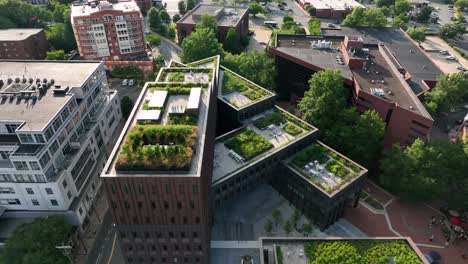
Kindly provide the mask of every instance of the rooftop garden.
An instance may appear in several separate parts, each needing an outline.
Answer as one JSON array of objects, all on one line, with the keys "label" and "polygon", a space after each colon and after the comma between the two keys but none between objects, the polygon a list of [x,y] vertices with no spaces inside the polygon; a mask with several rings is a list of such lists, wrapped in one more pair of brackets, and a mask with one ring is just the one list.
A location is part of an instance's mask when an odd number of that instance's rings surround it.
[{"label": "rooftop garden", "polygon": [[[196,82],[208,82],[212,79],[213,69],[207,68],[163,68],[161,71],[158,81],[163,82],[185,82],[186,78],[190,78],[190,74],[197,74],[204,73],[208,74],[207,79],[203,80],[197,79]],[[192,76],[194,80],[202,76]],[[191,81],[189,82],[193,82],[195,81]]]},{"label": "rooftop garden", "polygon": [[223,78],[222,95],[234,92],[240,93],[252,101],[255,101],[267,96],[271,95],[271,93],[253,84],[230,72],[225,70]]},{"label": "rooftop garden", "polygon": [[169,96],[170,95],[185,94],[190,94],[190,92],[191,88],[196,87],[208,88],[208,83],[193,83],[189,82],[191,83],[179,83],[175,84],[159,83],[149,83],[148,86],[151,92],[155,91],[156,90],[163,90],[168,91]]},{"label": "rooftop garden", "polygon": [[185,114],[181,116],[173,115],[169,115],[167,125],[185,125],[196,126],[197,124],[197,118],[193,116]]},{"label": "rooftop garden", "polygon": [[416,264],[424,264],[415,252],[406,241],[402,240],[347,240],[345,241],[318,241],[306,242],[304,245],[304,250],[307,261],[308,264],[321,264],[342,263],[365,264],[363,263],[380,264],[389,264],[389,257],[393,257],[395,263]]},{"label": "rooftop garden", "polygon": [[307,124],[303,123],[295,118],[281,111],[274,111],[274,112],[263,116],[253,121],[253,125],[259,129],[262,130],[266,129],[269,125],[283,126],[284,131],[290,135],[295,136],[303,132],[303,129],[310,130],[310,128]]},{"label": "rooftop garden", "polygon": [[116,163],[116,169],[122,171],[151,171],[174,170],[188,170],[191,163],[193,152],[192,148],[195,142],[197,133],[197,127],[186,125],[174,125],[170,126],[150,125],[136,125],[130,129],[124,143]]},{"label": "rooftop garden", "polygon": [[188,66],[193,67],[197,67],[201,65],[203,65],[209,63],[213,63],[215,66],[217,63],[218,59],[219,58],[215,56],[215,57],[208,58],[198,61],[193,62],[188,64]]},{"label": "rooftop garden", "polygon": [[186,66],[180,63],[175,61],[171,61],[170,65],[168,66],[171,67],[186,67]]},{"label": "rooftop garden", "polygon": [[[338,189],[344,184],[359,175],[362,169],[352,162],[341,157],[335,152],[319,144],[314,144],[297,154],[290,163],[295,169],[300,171],[304,176],[327,192],[330,193]],[[320,166],[314,168],[310,168],[312,170],[316,170],[320,171],[320,168],[324,168],[335,175],[333,180],[331,177],[329,181],[323,181],[324,177],[317,177],[310,175],[308,167],[310,163],[315,163],[316,160]]]},{"label": "rooftop garden", "polygon": [[232,138],[227,140],[224,142],[225,146],[240,155],[246,160],[248,160],[274,147],[272,143],[271,143],[263,137],[257,134],[251,129],[246,127],[246,128],[242,129],[239,134]]}]

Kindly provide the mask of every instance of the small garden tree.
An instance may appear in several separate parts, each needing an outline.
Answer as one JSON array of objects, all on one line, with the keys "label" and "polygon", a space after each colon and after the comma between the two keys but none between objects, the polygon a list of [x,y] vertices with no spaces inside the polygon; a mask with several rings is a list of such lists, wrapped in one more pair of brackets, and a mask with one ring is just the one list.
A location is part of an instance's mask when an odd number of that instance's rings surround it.
[{"label": "small garden tree", "polygon": [[161,37],[158,35],[154,34],[150,34],[146,36],[146,40],[151,44],[149,45],[155,46],[159,46],[161,42]]},{"label": "small garden tree", "polygon": [[183,40],[182,47],[182,51],[181,58],[183,62],[191,62],[203,59],[211,56],[223,54],[223,50],[216,37],[214,32],[208,28],[201,28],[192,33],[191,35]]},{"label": "small garden tree", "polygon": [[267,11],[258,3],[254,1],[253,1],[249,3],[249,11],[254,17],[258,14],[265,14]]},{"label": "small garden tree", "polygon": [[290,221],[288,220],[286,221],[285,222],[283,228],[287,235],[289,235],[290,232],[291,234],[292,229],[292,225]]},{"label": "small garden tree", "polygon": [[295,210],[292,216],[292,222],[294,225],[295,226],[299,220],[301,216],[301,215],[300,211],[296,210]]},{"label": "small garden tree", "polygon": [[308,28],[311,35],[319,35],[321,34],[320,25],[320,20],[317,18],[311,18],[308,22]]},{"label": "small garden tree", "polygon": [[182,17],[178,14],[175,14],[172,19],[173,23],[177,23],[181,18]]},{"label": "small garden tree", "polygon": [[281,221],[281,211],[279,209],[275,209],[272,213],[272,216],[274,220],[276,227]]},{"label": "small garden tree", "polygon": [[197,29],[204,28],[210,29],[216,34],[218,30],[218,27],[216,18],[214,16],[207,14],[203,14],[201,17],[201,22],[197,25]]},{"label": "small garden tree", "polygon": [[309,223],[307,223],[303,225],[303,228],[305,236],[309,235],[312,231],[312,229],[313,229],[311,224]]},{"label": "small garden tree", "polygon": [[224,49],[229,52],[236,54],[240,53],[242,49],[241,50],[241,46],[240,35],[232,28],[230,29],[229,29],[224,41]]},{"label": "small garden tree", "polygon": [[411,38],[419,43],[423,42],[425,40],[426,36],[426,28],[424,27],[415,27],[407,30],[407,33]]},{"label": "small garden tree", "polygon": [[161,19],[164,23],[169,24],[171,23],[171,18],[167,11],[165,9],[161,9],[160,14]]},{"label": "small garden tree", "polygon": [[433,9],[431,6],[426,6],[422,7],[418,14],[416,16],[416,20],[421,23],[426,23],[429,21],[431,13],[432,13]]},{"label": "small garden tree", "polygon": [[271,220],[269,218],[265,223],[264,227],[265,231],[267,234],[271,234],[273,226],[273,224]]},{"label": "small garden tree", "polygon": [[182,0],[178,2],[178,7],[179,13],[180,15],[184,15],[186,13],[187,9],[186,5],[184,0]]},{"label": "small garden tree", "polygon": [[450,39],[457,38],[463,35],[466,31],[466,26],[462,23],[458,22],[454,22],[452,23],[448,23],[443,25],[439,30],[438,34],[441,38],[446,39]]},{"label": "small garden tree", "polygon": [[127,119],[131,112],[133,107],[133,102],[130,97],[126,96],[124,96],[121,100],[120,104],[121,106],[122,115],[124,119]]}]

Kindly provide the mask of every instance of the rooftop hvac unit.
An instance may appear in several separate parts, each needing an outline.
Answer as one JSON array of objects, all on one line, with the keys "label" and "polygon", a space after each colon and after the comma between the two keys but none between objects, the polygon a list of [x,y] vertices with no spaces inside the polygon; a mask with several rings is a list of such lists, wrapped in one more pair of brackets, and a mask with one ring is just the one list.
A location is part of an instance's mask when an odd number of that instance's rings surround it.
[{"label": "rooftop hvac unit", "polygon": [[27,81],[27,79],[23,77],[22,79],[22,83],[26,83]]},{"label": "rooftop hvac unit", "polygon": [[32,84],[34,81],[34,79],[30,77],[29,79],[29,83]]},{"label": "rooftop hvac unit", "polygon": [[43,80],[43,83],[47,83],[47,79],[45,77]]},{"label": "rooftop hvac unit", "polygon": [[20,83],[21,79],[18,77],[16,78],[15,79],[15,83]]},{"label": "rooftop hvac unit", "polygon": [[7,83],[8,85],[12,83],[13,82],[12,78],[8,78],[7,81]]},{"label": "rooftop hvac unit", "polygon": [[385,97],[385,93],[384,93],[383,89],[379,88],[372,88],[370,89],[372,94],[379,97],[383,98]]}]

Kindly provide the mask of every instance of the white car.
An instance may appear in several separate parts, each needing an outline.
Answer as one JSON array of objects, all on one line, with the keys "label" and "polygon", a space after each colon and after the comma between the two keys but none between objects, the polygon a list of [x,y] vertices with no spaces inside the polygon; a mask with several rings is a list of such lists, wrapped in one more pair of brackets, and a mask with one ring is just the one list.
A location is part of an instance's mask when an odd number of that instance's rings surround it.
[{"label": "white car", "polygon": [[445,59],[448,60],[458,60],[453,56],[446,56]]},{"label": "white car", "polygon": [[129,86],[133,86],[134,84],[134,79],[130,79],[128,83]]},{"label": "white car", "polygon": [[127,86],[128,82],[128,79],[124,79],[122,82],[122,86]]}]

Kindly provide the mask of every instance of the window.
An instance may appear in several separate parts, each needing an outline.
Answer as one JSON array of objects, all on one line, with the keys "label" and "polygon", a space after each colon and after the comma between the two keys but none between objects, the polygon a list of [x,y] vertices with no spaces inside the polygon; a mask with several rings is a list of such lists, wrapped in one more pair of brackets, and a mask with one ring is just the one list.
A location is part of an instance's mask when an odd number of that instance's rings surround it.
[{"label": "window", "polygon": [[192,199],[190,202],[190,208],[193,209],[195,208],[194,202]]},{"label": "window", "polygon": [[43,135],[41,134],[34,134],[35,141],[38,143],[44,143],[46,142]]},{"label": "window", "polygon": [[46,166],[50,160],[50,156],[48,152],[46,151],[42,157],[41,157],[39,161],[42,167],[46,167]]},{"label": "window", "polygon": [[165,209],[169,209],[169,203],[166,201],[164,201],[164,207]]},{"label": "window", "polygon": [[62,125],[62,121],[60,117],[60,116],[53,122],[53,126],[56,132],[57,131],[58,131],[61,125]]},{"label": "window", "polygon": [[196,221],[195,219],[197,225],[198,224],[200,223],[200,217],[196,217]]},{"label": "window", "polygon": [[40,174],[35,174],[35,175],[37,182],[46,182],[46,180],[44,176]]},{"label": "window", "polygon": [[54,155],[58,149],[59,147],[58,141],[57,140],[53,142],[50,147],[50,151],[52,155]]},{"label": "window", "polygon": [[182,205],[180,201],[177,201],[177,207],[179,210],[182,209]]},{"label": "window", "polygon": [[32,135],[28,134],[19,134],[20,141],[23,143],[34,143],[34,141]]},{"label": "window", "polygon": [[50,188],[45,188],[46,193],[49,195],[53,195],[53,190]]},{"label": "window", "polygon": [[0,193],[10,194],[14,194],[15,192],[13,188],[11,187],[0,187]]},{"label": "window", "polygon": [[0,182],[13,182],[13,179],[11,175],[9,174],[0,174]]},{"label": "window", "polygon": [[29,194],[34,194],[34,193],[33,189],[28,187],[27,189],[26,187],[26,192]]},{"label": "window", "polygon": [[65,178],[62,183],[63,188],[66,189],[68,185],[67,181],[66,180]]},{"label": "window", "polygon": [[67,194],[67,198],[70,199],[71,199],[72,195],[70,191],[68,191]]},{"label": "window", "polygon": [[52,128],[53,127],[49,127],[45,132],[45,136],[47,140],[50,140],[52,137],[54,132]]},{"label": "window", "polygon": [[53,199],[50,200],[52,206],[58,206],[58,204],[57,200]]},{"label": "window", "polygon": [[78,211],[79,211],[80,217],[82,215],[83,211],[84,210],[80,207]]},{"label": "window", "polygon": [[31,201],[34,206],[39,206],[39,203],[37,199],[32,199]]},{"label": "window", "polygon": [[27,164],[27,162],[23,161],[14,161],[13,163],[17,171],[18,170],[23,171],[25,170],[29,170],[29,168]]},{"label": "window", "polygon": [[30,161],[29,164],[31,168],[31,170],[41,170],[41,169],[38,162],[34,161]]},{"label": "window", "polygon": [[20,126],[16,124],[7,124],[5,125],[8,132],[8,133],[13,134],[11,133],[15,133],[16,129]]},{"label": "window", "polygon": [[0,204],[5,205],[20,205],[21,203],[19,199],[0,199]]}]

